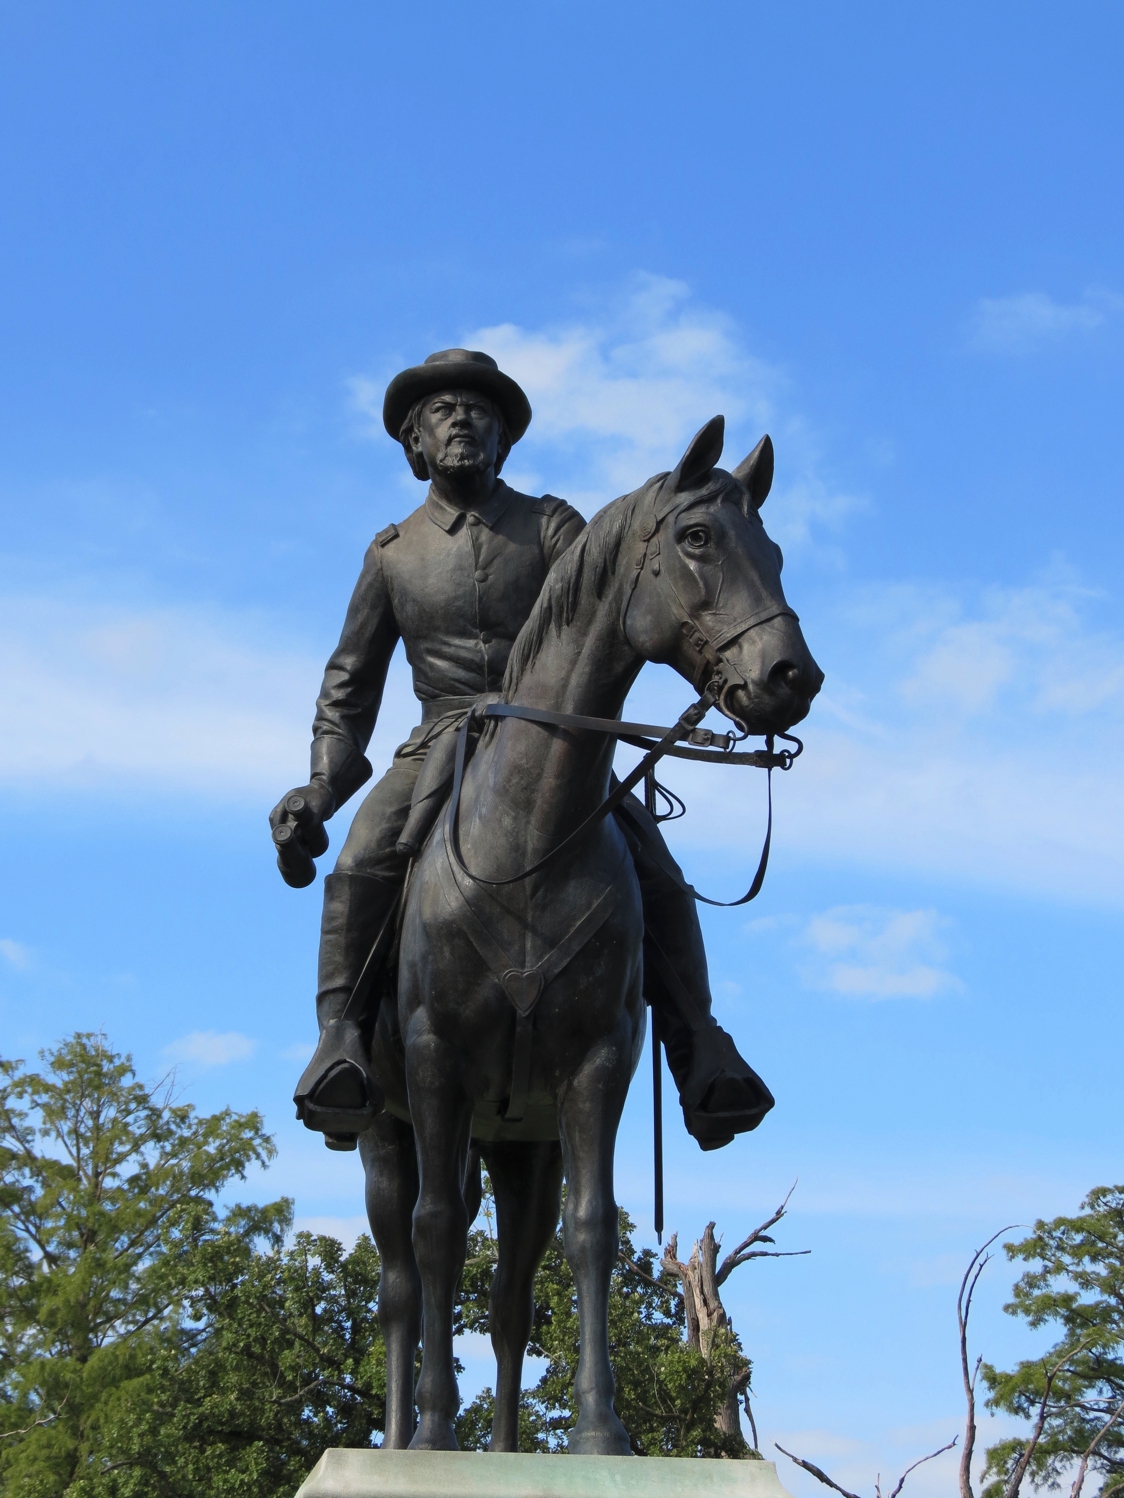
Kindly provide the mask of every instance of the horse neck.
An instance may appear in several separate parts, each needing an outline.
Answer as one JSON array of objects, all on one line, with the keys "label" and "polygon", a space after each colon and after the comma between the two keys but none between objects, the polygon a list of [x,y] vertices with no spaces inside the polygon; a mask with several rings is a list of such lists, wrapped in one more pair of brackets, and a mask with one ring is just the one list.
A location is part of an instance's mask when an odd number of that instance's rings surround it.
[{"label": "horse neck", "polygon": [[[606,797],[616,740],[595,731],[569,731],[507,718],[480,757],[486,761],[488,790],[519,814],[503,818],[508,851],[518,850],[528,862],[550,850]],[[623,585],[618,572],[617,584],[598,599],[587,581],[572,622],[549,630],[536,658],[525,670],[511,699],[518,704],[568,713],[616,719],[643,661],[628,642],[621,624]],[[480,824],[495,833],[497,822],[485,814]]]}]

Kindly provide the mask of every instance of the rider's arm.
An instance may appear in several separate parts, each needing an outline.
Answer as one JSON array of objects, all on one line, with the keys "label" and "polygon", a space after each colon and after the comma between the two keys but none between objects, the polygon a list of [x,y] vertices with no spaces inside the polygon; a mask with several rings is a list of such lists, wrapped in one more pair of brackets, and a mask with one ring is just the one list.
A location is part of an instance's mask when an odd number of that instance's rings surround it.
[{"label": "rider's arm", "polygon": [[399,637],[383,565],[384,548],[399,532],[391,526],[374,540],[366,555],[363,568],[349,605],[339,643],[327,664],[313,722],[312,783],[322,785],[330,791],[333,814],[373,773],[364,754],[377,718],[389,664]]}]

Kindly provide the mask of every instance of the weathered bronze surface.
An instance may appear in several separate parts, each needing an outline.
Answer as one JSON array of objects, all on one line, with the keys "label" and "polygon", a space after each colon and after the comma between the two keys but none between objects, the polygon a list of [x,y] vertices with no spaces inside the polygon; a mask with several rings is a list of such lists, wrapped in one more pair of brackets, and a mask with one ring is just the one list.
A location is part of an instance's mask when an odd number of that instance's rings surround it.
[{"label": "weathered bronze surface", "polygon": [[[553,852],[610,795],[614,738],[591,729],[480,714],[493,701],[614,720],[644,660],[670,663],[696,690],[696,719],[711,702],[751,734],[780,733],[803,718],[822,680],[780,587],[780,558],[757,514],[771,483],[772,451],[767,438],[733,474],[721,471],[722,418],[707,423],[674,469],[605,508],[588,526],[563,500],[518,495],[497,476],[509,449],[531,418],[525,395],[484,355],[454,349],[396,377],[383,414],[418,477],[431,480],[424,506],[372,543],[317,705],[310,782],[282,799],[271,815],[280,868],[290,884],[308,884],[327,841],[323,823],[371,774],[365,755],[394,646],[403,639],[423,717],[357,814],[325,890],[317,1006],[322,1040],[297,1089],[298,1113],[335,1148],[359,1147],[367,1178],[367,1208],[384,1266],[379,1308],[388,1350],[388,1448],[451,1449],[458,1399],[452,1359],[452,1309],[484,1156],[496,1192],[499,1250],[490,1321],[498,1362],[493,1450],[515,1451],[521,1366],[530,1329],[532,1276],[557,1223],[563,1174],[568,1184],[563,1234],[578,1290],[582,1336],[571,1452],[627,1455],[630,1442],[613,1410],[606,1295],[617,1242],[611,1166],[617,1125],[643,1040],[645,999],[653,1006],[690,1133],[707,1149],[759,1124],[773,1097],[714,1020],[695,902],[648,811],[633,796],[554,857]],[[459,738],[462,766],[455,820],[445,808]],[[424,1317],[425,1334],[415,1430],[414,1355]]]}]

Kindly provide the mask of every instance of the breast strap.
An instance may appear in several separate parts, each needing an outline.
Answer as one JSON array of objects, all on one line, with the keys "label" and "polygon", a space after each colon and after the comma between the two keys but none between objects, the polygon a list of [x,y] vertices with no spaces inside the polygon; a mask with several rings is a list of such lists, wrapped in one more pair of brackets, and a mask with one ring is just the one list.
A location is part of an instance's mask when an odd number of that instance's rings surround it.
[{"label": "breast strap", "polygon": [[524,969],[516,965],[490,932],[472,897],[480,898],[470,884],[468,893],[456,878],[446,835],[442,838],[443,854],[435,860],[441,889],[450,910],[498,982],[517,1013],[510,1096],[503,1120],[517,1124],[524,1118],[530,1084],[532,1040],[535,1007],[547,987],[566,968],[614,911],[620,896],[620,876],[628,849],[599,897],[573,927],[535,966]]}]

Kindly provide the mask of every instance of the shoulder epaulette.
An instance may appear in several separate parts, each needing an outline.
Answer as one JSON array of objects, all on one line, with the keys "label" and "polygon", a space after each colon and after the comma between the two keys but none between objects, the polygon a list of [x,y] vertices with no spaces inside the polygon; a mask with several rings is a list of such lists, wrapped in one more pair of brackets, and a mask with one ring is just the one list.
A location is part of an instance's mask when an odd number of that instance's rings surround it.
[{"label": "shoulder epaulette", "polygon": [[559,508],[565,506],[566,502],[558,497],[547,494],[533,501],[531,508],[540,514],[549,515],[556,513]]},{"label": "shoulder epaulette", "polygon": [[400,535],[399,529],[396,524],[392,523],[376,535],[375,539],[375,543],[381,547],[384,547]]}]

